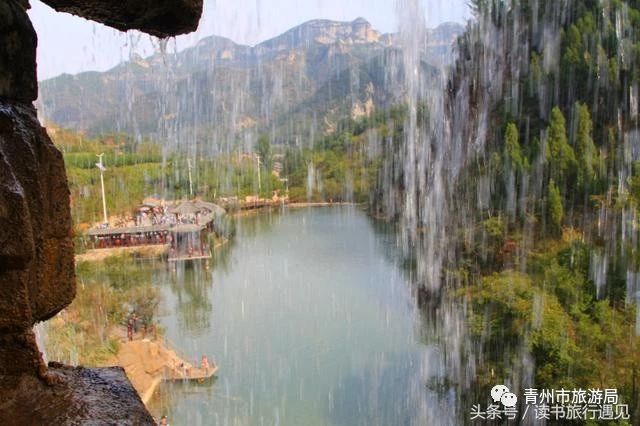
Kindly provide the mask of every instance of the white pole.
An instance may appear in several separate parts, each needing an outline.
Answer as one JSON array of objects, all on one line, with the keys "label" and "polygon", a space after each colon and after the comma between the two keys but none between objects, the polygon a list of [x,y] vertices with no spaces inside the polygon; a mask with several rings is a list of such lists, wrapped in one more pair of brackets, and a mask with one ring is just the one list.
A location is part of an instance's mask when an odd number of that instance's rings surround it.
[{"label": "white pole", "polygon": [[103,209],[104,223],[108,223],[108,220],[106,206],[105,192],[104,185],[103,173],[102,170],[100,171],[101,183],[102,199]]},{"label": "white pole", "polygon": [[104,170],[106,170],[102,162],[102,157],[105,153],[100,153],[102,154],[97,155],[99,159],[99,163],[97,163],[97,165],[100,171],[101,185],[102,198],[103,210],[104,223],[108,225],[108,220],[106,206],[106,202],[104,184],[103,174]]},{"label": "white pole", "polygon": [[261,181],[260,162],[260,157],[257,153],[256,155],[257,160],[258,176],[258,183],[259,189],[258,198],[260,198],[261,190]]},{"label": "white pole", "polygon": [[188,168],[189,186],[190,195],[191,199],[193,197],[192,180],[192,175],[191,170],[192,166],[191,161],[190,159],[187,159],[188,163]]}]

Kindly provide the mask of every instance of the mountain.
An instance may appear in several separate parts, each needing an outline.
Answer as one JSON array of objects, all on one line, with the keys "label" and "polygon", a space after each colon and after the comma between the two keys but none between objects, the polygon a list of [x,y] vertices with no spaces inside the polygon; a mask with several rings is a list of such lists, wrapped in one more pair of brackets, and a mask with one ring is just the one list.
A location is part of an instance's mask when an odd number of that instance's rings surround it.
[{"label": "mountain", "polygon": [[[318,20],[310,21],[255,46],[239,45],[226,38],[211,36],[176,54],[157,54],[148,58],[134,57],[106,72],[87,72],[76,75],[64,75],[40,82],[40,106],[44,119],[62,126],[92,134],[117,131],[160,138],[179,144],[196,141],[211,145],[210,141],[234,143],[263,132],[269,133],[274,140],[307,138],[317,132],[331,132],[339,119],[347,115],[359,117],[396,102],[403,95],[401,46],[397,35],[379,33],[363,18],[349,22]],[[437,68],[451,62],[451,48],[464,27],[449,22],[429,31],[422,67],[425,79],[437,73]]]}]

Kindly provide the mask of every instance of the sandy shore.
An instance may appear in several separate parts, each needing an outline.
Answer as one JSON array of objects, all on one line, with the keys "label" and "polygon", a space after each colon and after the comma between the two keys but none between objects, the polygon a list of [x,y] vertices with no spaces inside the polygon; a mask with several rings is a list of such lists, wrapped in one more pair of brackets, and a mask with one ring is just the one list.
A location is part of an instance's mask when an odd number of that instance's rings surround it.
[{"label": "sandy shore", "polygon": [[142,245],[140,246],[124,247],[97,249],[92,249],[88,250],[84,253],[75,255],[75,259],[76,263],[86,261],[101,261],[109,257],[127,255],[134,253],[138,254],[142,257],[149,257],[147,258],[159,257],[168,252],[168,245]]}]

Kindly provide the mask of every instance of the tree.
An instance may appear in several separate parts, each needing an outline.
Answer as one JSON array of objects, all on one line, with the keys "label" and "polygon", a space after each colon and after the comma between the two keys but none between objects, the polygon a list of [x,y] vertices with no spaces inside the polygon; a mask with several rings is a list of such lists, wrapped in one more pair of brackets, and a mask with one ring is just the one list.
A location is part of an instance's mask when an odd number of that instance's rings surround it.
[{"label": "tree", "polygon": [[564,210],[562,202],[562,198],[559,191],[558,187],[555,182],[551,180],[548,187],[547,207],[548,211],[548,217],[554,232],[558,232],[561,230],[562,222],[564,215]]},{"label": "tree", "polygon": [[577,122],[576,143],[578,162],[577,179],[579,187],[587,191],[591,185],[595,177],[595,167],[598,162],[597,150],[592,137],[592,130],[593,126],[588,107],[584,104],[576,103],[577,115]]},{"label": "tree", "polygon": [[510,169],[520,173],[525,168],[527,164],[526,158],[523,156],[519,142],[519,136],[517,126],[513,123],[508,123],[506,128],[505,135],[504,162]]},{"label": "tree", "polygon": [[261,135],[258,139],[255,150],[258,155],[260,156],[260,160],[267,170],[271,170],[271,148],[269,138],[265,135]]},{"label": "tree", "polygon": [[531,54],[529,69],[530,69],[528,85],[529,96],[537,96],[539,88],[542,83],[543,73],[540,56],[533,50]]},{"label": "tree", "polygon": [[560,109],[556,105],[551,112],[551,118],[548,130],[548,137],[545,156],[549,164],[551,178],[560,184],[565,182],[568,175],[575,167],[576,161],[574,152],[571,146],[568,144],[565,119]]}]

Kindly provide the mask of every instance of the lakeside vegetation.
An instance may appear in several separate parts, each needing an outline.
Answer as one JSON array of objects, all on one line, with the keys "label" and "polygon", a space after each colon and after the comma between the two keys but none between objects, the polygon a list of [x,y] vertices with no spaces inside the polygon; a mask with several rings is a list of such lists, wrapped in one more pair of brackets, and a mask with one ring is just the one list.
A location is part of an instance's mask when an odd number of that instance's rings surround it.
[{"label": "lakeside vegetation", "polygon": [[46,347],[48,359],[62,361],[80,365],[97,366],[112,365],[116,363],[115,357],[122,337],[126,336],[125,330],[128,316],[134,311],[140,320],[140,324],[154,325],[156,332],[161,333],[156,324],[158,308],[161,298],[159,290],[152,283],[152,269],[148,266],[129,255],[117,257],[110,257],[99,262],[81,262],[76,265],[76,272],[78,283],[76,299],[47,325]]},{"label": "lakeside vegetation", "polygon": [[[379,153],[370,152],[368,137],[373,125],[380,126],[381,137],[388,133],[382,124],[385,114],[379,114],[372,118],[359,121],[348,120],[342,123],[338,132],[320,137],[308,147],[289,146],[286,142],[271,142],[264,136],[258,137],[253,151],[259,155],[260,163],[252,153],[242,151],[213,157],[197,156],[192,172],[194,195],[207,200],[215,200],[222,197],[244,197],[254,195],[270,199],[274,191],[284,194],[288,189],[291,201],[343,201],[366,202],[375,182],[379,165]],[[87,138],[72,131],[51,127],[50,132],[55,145],[63,152],[71,194],[71,211],[78,231],[84,230],[102,219],[102,200],[100,190],[100,174],[95,165],[98,154],[104,153],[103,163],[107,170],[104,174],[107,209],[109,216],[127,215],[146,197],[152,195],[176,199],[189,196],[188,158],[175,153],[163,155],[161,146],[150,141],[137,142],[127,135],[115,133],[94,138]],[[273,170],[275,162],[281,166],[280,178]],[[309,180],[310,169],[315,179]]]},{"label": "lakeside vegetation", "polygon": [[[378,160],[367,154],[367,135],[372,123],[380,124],[381,114],[376,120],[360,123],[349,120],[342,124],[340,133],[322,137],[308,148],[300,149],[271,144],[265,136],[260,137],[254,147],[260,158],[260,178],[256,158],[249,153],[238,152],[232,155],[198,159],[192,171],[195,195],[213,201],[221,197],[243,197],[256,194],[267,199],[275,190],[284,193],[288,188],[291,201],[366,201],[376,174]],[[151,141],[137,142],[125,134],[115,133],[93,138],[51,126],[49,130],[55,145],[63,152],[71,194],[71,208],[76,234],[76,252],[84,251],[83,232],[102,219],[102,201],[100,189],[100,173],[96,166],[99,154],[104,154],[102,162],[107,169],[104,173],[107,210],[110,217],[128,217],[144,198],[151,195],[173,199],[187,197],[189,188],[187,158],[177,154],[163,155],[161,147]],[[78,262],[76,269],[78,284],[76,300],[49,324],[46,345],[49,359],[89,365],[106,365],[114,362],[128,314],[133,312],[150,324],[154,323],[160,298],[157,288],[152,285],[152,275],[148,266],[136,260],[135,255],[127,254],[95,262]],[[281,180],[272,171],[275,161],[280,161],[286,181]],[[310,166],[315,169],[316,181],[310,186],[307,178]]]}]

